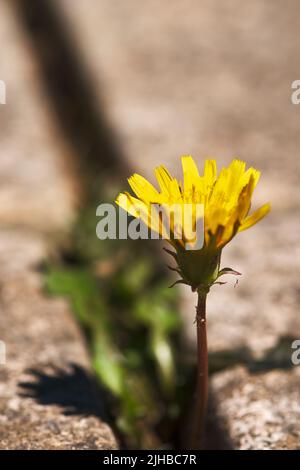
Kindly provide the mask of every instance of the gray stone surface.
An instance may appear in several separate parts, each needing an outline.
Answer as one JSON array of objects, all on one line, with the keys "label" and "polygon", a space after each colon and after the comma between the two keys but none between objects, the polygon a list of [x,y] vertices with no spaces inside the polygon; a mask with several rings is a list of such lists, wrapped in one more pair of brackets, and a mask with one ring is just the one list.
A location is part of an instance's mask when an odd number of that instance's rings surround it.
[{"label": "gray stone surface", "polygon": [[6,364],[0,366],[0,449],[107,449],[116,448],[116,441],[109,426],[100,419],[105,413],[101,399],[98,395],[90,374],[89,358],[80,332],[65,301],[47,298],[44,293],[41,276],[36,268],[47,255],[47,245],[44,239],[31,233],[0,230],[0,284],[1,292],[0,323],[1,339],[6,345]]},{"label": "gray stone surface", "polygon": [[[164,3],[157,0],[150,0],[146,5],[136,0],[121,2],[114,0],[101,0],[90,3],[54,0],[65,19],[84,66],[89,71],[100,106],[105,103],[108,118],[117,133],[121,145],[133,169],[153,179],[152,168],[163,162],[179,176],[179,155],[192,153],[200,163],[205,156],[216,157],[220,165],[227,163],[234,157],[239,157],[262,170],[262,178],[254,198],[254,207],[268,201],[272,202],[272,213],[258,226],[242,234],[224,251],[223,266],[229,266],[243,273],[237,288],[233,289],[234,280],[229,280],[228,285],[214,288],[208,300],[209,346],[211,351],[231,350],[246,345],[257,359],[285,336],[300,337],[300,321],[298,313],[300,300],[297,282],[300,273],[299,256],[300,245],[299,241],[300,219],[299,193],[300,161],[298,157],[300,110],[291,103],[291,82],[299,77],[298,19],[300,7],[297,0],[263,2],[256,0],[250,3],[231,0],[223,3],[213,0]],[[243,400],[256,401],[258,407],[277,407],[268,394],[254,398],[257,380],[267,391],[272,372],[256,379],[250,375],[241,375]],[[182,289],[182,306],[188,341],[195,345],[194,310],[195,301],[188,290]],[[278,372],[280,378],[284,378],[278,400],[285,396],[287,401],[294,396],[289,384],[300,384],[299,377],[295,372]],[[289,428],[290,415],[286,406],[278,414],[279,425],[285,434],[285,446],[291,448],[296,443]],[[269,436],[265,445],[258,439],[251,442],[249,446],[273,447],[272,430],[258,412],[256,426]],[[245,418],[234,414],[234,402],[227,415],[233,426],[241,426]],[[237,449],[249,445],[234,438]],[[285,354],[290,354],[287,344]],[[223,393],[220,386],[217,393]]]},{"label": "gray stone surface", "polygon": [[106,423],[102,399],[95,387],[90,371],[89,359],[83,338],[65,301],[49,298],[43,290],[43,277],[39,268],[51,250],[53,239],[67,230],[74,213],[74,196],[70,179],[65,168],[65,160],[69,151],[51,117],[49,104],[43,92],[36,65],[30,53],[26,37],[14,16],[9,2],[0,1],[0,41],[3,46],[0,77],[7,84],[7,104],[0,107],[0,135],[1,139],[0,158],[0,340],[6,343],[6,364],[0,364],[0,449],[107,449],[116,448],[117,444],[110,427]]},{"label": "gray stone surface", "polygon": [[242,450],[269,449],[277,450],[300,449],[300,391],[299,387],[300,369],[295,367],[292,372],[276,370],[267,372],[263,374],[251,375],[243,368],[237,368],[217,374],[213,377],[211,387],[213,393],[216,398],[218,411],[217,416],[223,425],[229,441],[233,448]]}]

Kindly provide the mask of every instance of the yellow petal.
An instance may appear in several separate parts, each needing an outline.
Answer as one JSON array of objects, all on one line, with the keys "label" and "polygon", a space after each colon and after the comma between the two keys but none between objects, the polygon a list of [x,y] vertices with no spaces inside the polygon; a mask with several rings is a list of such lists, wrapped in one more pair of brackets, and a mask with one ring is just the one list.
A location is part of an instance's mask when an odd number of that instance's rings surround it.
[{"label": "yellow petal", "polygon": [[217,173],[217,168],[216,161],[214,160],[207,160],[205,161],[204,170],[204,177],[206,181],[207,185],[211,186],[215,182]]},{"label": "yellow petal", "polygon": [[192,157],[192,156],[181,156],[183,172],[184,182],[184,193],[188,195],[192,193],[193,191],[193,187],[196,187],[199,177],[198,169]]},{"label": "yellow petal", "polygon": [[248,229],[262,219],[270,210],[270,205],[271,204],[267,203],[261,207],[254,212],[249,216],[245,218],[238,231],[242,231]]},{"label": "yellow petal", "polygon": [[176,179],[172,179],[170,183],[170,192],[171,196],[170,203],[174,204],[175,203],[179,204],[180,203],[182,202],[182,195],[178,181]]},{"label": "yellow petal", "polygon": [[133,174],[128,180],[130,186],[137,196],[142,200],[147,203],[153,202],[154,203],[161,203],[161,196],[151,183],[148,182],[145,178],[138,174]]},{"label": "yellow petal", "polygon": [[169,232],[168,227],[164,226],[158,213],[156,205],[147,204],[140,200],[132,196],[128,193],[120,193],[115,202],[127,212],[134,217],[139,218],[152,230],[160,234],[163,238],[168,239],[169,237]]},{"label": "yellow petal", "polygon": [[172,178],[167,169],[162,165],[155,169],[155,175],[161,190],[163,194],[167,195],[168,196],[170,192],[170,183],[172,180]]},{"label": "yellow petal", "polygon": [[243,178],[242,179],[242,183],[243,185],[247,184],[250,180],[251,176],[253,179],[253,185],[254,185],[253,189],[254,189],[258,182],[260,177],[261,172],[252,167],[250,167],[244,174]]},{"label": "yellow petal", "polygon": [[148,212],[148,208],[146,204],[142,201],[132,196],[128,193],[120,193],[115,201],[117,205],[118,205],[134,217],[141,217],[142,213],[145,216]]},{"label": "yellow petal", "polygon": [[246,163],[240,160],[236,159],[234,159],[230,164],[228,168],[230,174],[232,178],[232,179],[237,180],[241,178],[245,171]]},{"label": "yellow petal", "polygon": [[251,206],[251,198],[256,185],[260,174],[258,171],[254,170],[254,172],[251,172],[249,182],[244,186],[239,195],[237,203],[237,207],[238,217],[240,221],[243,221],[248,214],[249,211]]}]

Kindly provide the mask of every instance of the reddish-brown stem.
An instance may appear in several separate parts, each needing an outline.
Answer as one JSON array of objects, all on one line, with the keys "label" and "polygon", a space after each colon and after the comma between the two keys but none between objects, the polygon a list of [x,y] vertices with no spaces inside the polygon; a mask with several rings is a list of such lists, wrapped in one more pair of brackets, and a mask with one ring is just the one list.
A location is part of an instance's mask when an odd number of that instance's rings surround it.
[{"label": "reddish-brown stem", "polygon": [[194,411],[192,432],[191,439],[191,449],[199,449],[203,436],[206,417],[208,396],[208,358],[207,343],[206,320],[206,293],[198,292],[198,302],[196,310],[197,340],[197,359],[198,363],[197,376],[196,401]]}]

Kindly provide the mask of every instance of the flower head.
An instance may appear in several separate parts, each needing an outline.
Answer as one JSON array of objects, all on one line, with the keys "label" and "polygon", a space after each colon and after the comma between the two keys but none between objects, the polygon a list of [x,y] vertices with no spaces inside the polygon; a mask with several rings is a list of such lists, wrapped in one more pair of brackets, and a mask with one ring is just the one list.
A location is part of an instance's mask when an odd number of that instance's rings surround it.
[{"label": "flower head", "polygon": [[[177,252],[173,254],[177,262],[182,281],[197,289],[201,286],[208,288],[220,275],[226,273],[219,270],[221,250],[239,232],[249,228],[263,218],[270,211],[270,204],[265,204],[249,215],[253,191],[259,179],[260,172],[253,168],[246,169],[246,164],[239,160],[234,159],[227,168],[222,168],[218,176],[216,160],[205,160],[203,175],[199,174],[197,166],[191,156],[182,156],[183,182],[179,182],[171,176],[165,167],[161,166],[155,169],[155,174],[159,187],[159,191],[142,176],[135,174],[128,179],[129,185],[137,197],[133,196],[126,192],[119,195],[116,201],[122,208],[135,217],[140,217],[147,226],[169,241]],[[201,248],[197,249],[198,235],[195,228],[201,218],[203,228],[203,242]],[[190,223],[187,228],[187,214],[191,214],[192,222],[193,236],[191,236]],[[167,226],[162,214],[158,208],[163,208],[169,222]],[[185,248],[189,241],[189,249]]]}]

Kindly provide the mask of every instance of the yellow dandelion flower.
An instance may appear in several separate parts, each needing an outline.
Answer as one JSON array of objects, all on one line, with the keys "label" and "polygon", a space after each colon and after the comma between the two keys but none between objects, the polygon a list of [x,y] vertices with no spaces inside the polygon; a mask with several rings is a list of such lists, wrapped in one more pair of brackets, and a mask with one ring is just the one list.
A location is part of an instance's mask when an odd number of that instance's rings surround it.
[{"label": "yellow dandelion flower", "polygon": [[[252,195],[261,173],[253,168],[246,169],[246,164],[239,160],[234,159],[227,168],[222,168],[218,176],[216,160],[205,160],[203,175],[199,174],[197,166],[191,156],[182,156],[183,182],[179,182],[173,178],[165,167],[161,166],[155,169],[155,174],[159,187],[159,191],[142,176],[135,174],[128,179],[129,184],[136,197],[127,193],[121,193],[116,200],[117,204],[135,217],[139,217],[150,229],[169,241],[176,251],[173,255],[177,262],[179,271],[182,277],[181,281],[190,285],[194,290],[202,286],[210,287],[223,272],[219,270],[221,252],[225,245],[239,232],[249,228],[263,218],[270,211],[270,204],[265,204],[249,216]],[[201,218],[203,225],[203,243],[200,249],[196,248],[199,240],[195,239],[195,228]],[[192,227],[194,238],[190,234],[186,222],[188,212],[192,217]],[[195,249],[186,249],[188,241]],[[168,216],[165,220],[159,208]],[[202,211],[198,211],[197,207],[203,207]]]}]

